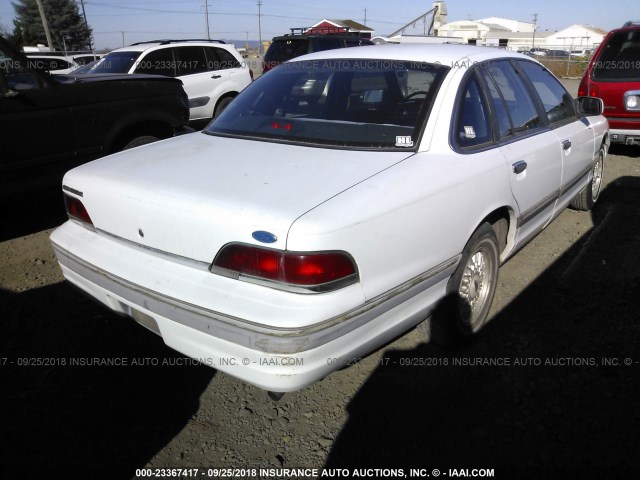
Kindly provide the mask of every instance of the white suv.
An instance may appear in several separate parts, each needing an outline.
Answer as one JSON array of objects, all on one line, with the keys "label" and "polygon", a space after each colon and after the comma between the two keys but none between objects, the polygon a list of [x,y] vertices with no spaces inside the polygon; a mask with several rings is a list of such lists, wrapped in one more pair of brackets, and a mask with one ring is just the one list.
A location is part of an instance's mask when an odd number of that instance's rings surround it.
[{"label": "white suv", "polygon": [[234,46],[219,40],[159,40],[132,44],[131,46],[114,50],[108,54],[87,73],[130,73],[163,75],[180,79],[189,98],[190,120],[207,120],[218,115],[231,101],[242,90],[252,82],[252,73]]}]

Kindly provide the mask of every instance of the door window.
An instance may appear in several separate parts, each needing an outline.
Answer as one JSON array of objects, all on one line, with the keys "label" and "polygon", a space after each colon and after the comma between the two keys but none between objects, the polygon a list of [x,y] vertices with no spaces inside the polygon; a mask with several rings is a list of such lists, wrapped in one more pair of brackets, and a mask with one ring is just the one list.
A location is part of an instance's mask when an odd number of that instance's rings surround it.
[{"label": "door window", "polygon": [[171,47],[154,51],[145,56],[137,62],[135,73],[141,73],[174,77],[176,73],[175,68],[175,64]]},{"label": "door window", "polygon": [[488,75],[493,79],[504,101],[516,134],[533,130],[541,126],[541,120],[534,102],[525,85],[512,64],[508,61],[499,61],[487,64],[483,67]]},{"label": "door window", "polygon": [[207,63],[203,47],[195,46],[190,47],[178,47],[174,49],[175,58],[178,75],[182,76],[200,73],[207,71]]},{"label": "door window", "polygon": [[487,85],[490,98],[494,110],[499,133],[500,139],[506,139],[514,135],[513,127],[508,113],[506,107],[505,102],[499,90],[492,77],[488,73],[487,68],[481,68],[480,72]]},{"label": "door window", "polygon": [[27,70],[23,62],[12,58],[7,54],[0,50],[0,94],[5,94],[9,91],[18,91],[34,89],[40,87],[40,83],[37,77]]},{"label": "door window", "polygon": [[542,102],[550,124],[558,123],[575,118],[575,113],[573,107],[573,101],[571,96],[555,77],[554,77],[542,66],[529,61],[519,61],[518,63],[528,77],[531,81]]}]

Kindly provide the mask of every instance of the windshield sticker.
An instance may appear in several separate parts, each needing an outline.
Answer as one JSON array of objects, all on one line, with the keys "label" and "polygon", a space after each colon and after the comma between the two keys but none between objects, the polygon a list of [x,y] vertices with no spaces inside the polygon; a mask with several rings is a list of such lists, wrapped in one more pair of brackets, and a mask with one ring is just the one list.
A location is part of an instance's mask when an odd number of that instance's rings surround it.
[{"label": "windshield sticker", "polygon": [[474,129],[473,126],[465,126],[464,129],[466,138],[469,139],[474,139],[476,138],[476,134]]},{"label": "windshield sticker", "polygon": [[411,136],[396,136],[396,147],[413,147],[414,144]]}]

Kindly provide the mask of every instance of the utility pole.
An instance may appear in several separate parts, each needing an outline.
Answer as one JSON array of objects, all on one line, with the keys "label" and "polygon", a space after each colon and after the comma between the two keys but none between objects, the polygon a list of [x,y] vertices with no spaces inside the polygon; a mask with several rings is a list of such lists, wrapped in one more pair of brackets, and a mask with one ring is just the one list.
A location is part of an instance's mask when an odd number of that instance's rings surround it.
[{"label": "utility pole", "polygon": [[532,38],[532,49],[535,48],[535,35],[537,22],[537,18],[538,14],[536,13],[534,14],[533,15],[533,24],[534,26]]},{"label": "utility pole", "polygon": [[46,37],[49,49],[51,50],[53,46],[49,29],[44,10],[43,5],[41,0],[36,0],[38,5],[38,7]]},{"label": "utility pole", "polygon": [[262,55],[262,46],[261,25],[261,12],[262,0],[257,0],[258,12],[258,18],[259,34],[259,38],[258,55]]},{"label": "utility pole", "polygon": [[124,48],[125,44],[125,31],[121,31],[122,37],[122,45]]},{"label": "utility pole", "polygon": [[209,20],[208,7],[208,0],[205,0],[205,18],[206,32],[206,36],[207,40],[210,40]]},{"label": "utility pole", "polygon": [[[85,23],[85,26],[87,27],[87,31],[89,28],[85,10],[84,4],[84,0],[79,0],[81,1],[82,11]],[[92,52],[93,51],[93,47],[92,43],[91,36],[89,36],[89,48]]]},{"label": "utility pole", "polygon": [[364,11],[364,21],[363,23],[366,27],[367,21],[367,8],[365,8]]}]

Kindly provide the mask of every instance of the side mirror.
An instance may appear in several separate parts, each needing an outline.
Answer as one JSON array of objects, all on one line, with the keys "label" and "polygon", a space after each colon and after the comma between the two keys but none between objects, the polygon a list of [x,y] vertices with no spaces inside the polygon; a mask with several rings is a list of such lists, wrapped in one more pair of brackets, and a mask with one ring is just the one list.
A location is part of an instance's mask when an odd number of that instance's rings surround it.
[{"label": "side mirror", "polygon": [[604,104],[602,99],[594,97],[579,97],[575,100],[576,106],[576,110],[580,116],[592,116],[601,115],[604,110]]}]

